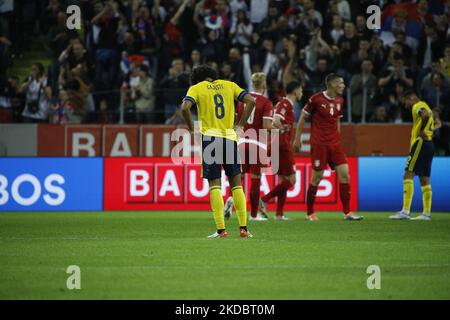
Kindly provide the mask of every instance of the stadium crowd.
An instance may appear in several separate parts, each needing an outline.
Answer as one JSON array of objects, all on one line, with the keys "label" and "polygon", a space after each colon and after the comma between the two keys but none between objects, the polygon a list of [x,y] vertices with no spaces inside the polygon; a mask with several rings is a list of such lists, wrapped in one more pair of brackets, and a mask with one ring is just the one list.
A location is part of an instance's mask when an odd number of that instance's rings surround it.
[{"label": "stadium crowd", "polygon": [[[306,99],[313,93],[323,88],[325,76],[331,71],[343,76],[349,89],[345,98],[351,108],[344,120],[350,122],[402,123],[411,121],[411,116],[402,106],[402,93],[412,87],[435,111],[436,117],[444,121],[450,121],[450,24],[450,13],[446,1],[436,0],[405,1],[289,0],[142,0],[83,1],[56,0],[42,1],[18,0],[13,11],[0,15],[0,106],[3,122],[77,122],[114,123],[119,121],[119,110],[123,105],[125,122],[182,124],[179,105],[189,86],[189,70],[202,63],[208,63],[219,71],[221,78],[234,81],[242,87],[251,90],[250,74],[261,71],[268,75],[268,96],[275,104],[282,97],[287,83],[296,79],[303,84]],[[30,75],[25,79],[19,79],[7,70],[16,62],[14,58],[29,50],[32,42],[46,35],[50,64],[47,71],[39,61],[30,66]],[[366,8],[373,3],[384,9],[381,30],[368,30]],[[82,10],[82,30],[69,30],[66,26],[67,18],[66,9],[69,4],[77,4]],[[298,119],[303,102],[295,107]],[[443,124],[443,136],[448,136],[448,127]]]}]

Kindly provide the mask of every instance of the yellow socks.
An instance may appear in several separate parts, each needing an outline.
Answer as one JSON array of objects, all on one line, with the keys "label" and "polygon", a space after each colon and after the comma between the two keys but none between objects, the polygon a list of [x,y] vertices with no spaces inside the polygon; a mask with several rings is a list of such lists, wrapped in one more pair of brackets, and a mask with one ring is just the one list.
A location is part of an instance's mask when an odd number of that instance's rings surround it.
[{"label": "yellow socks", "polygon": [[407,179],[403,181],[404,186],[403,203],[403,209],[402,211],[407,213],[409,214],[413,197],[414,191],[414,183],[412,179]]},{"label": "yellow socks", "polygon": [[432,197],[432,190],[431,185],[425,185],[427,186],[422,186],[422,191],[423,209],[423,213],[429,215],[430,215],[431,211]]},{"label": "yellow socks", "polygon": [[214,186],[210,188],[210,202],[217,230],[224,230],[225,228],[224,214],[223,213],[224,207],[224,203],[222,195],[221,187],[219,186]]},{"label": "yellow socks", "polygon": [[237,186],[231,189],[237,216],[239,221],[240,227],[247,227],[247,216],[246,199],[242,186]]}]

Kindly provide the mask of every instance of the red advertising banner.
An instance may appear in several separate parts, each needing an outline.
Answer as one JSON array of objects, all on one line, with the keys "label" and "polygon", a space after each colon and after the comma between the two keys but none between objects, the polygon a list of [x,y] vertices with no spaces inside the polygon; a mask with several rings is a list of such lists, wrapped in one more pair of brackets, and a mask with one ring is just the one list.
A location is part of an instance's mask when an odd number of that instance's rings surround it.
[{"label": "red advertising banner", "polygon": [[[168,210],[176,211],[191,210],[210,210],[208,182],[200,177],[201,171],[201,164],[174,164],[170,158],[104,158],[104,210],[143,210],[147,211]],[[296,158],[296,184],[287,193],[286,211],[306,211],[306,191],[311,178],[311,167],[309,158]],[[316,211],[340,211],[342,208],[339,197],[338,182],[335,172],[326,169],[324,177],[319,187],[316,200]],[[357,158],[348,158],[350,170],[352,192],[351,205],[351,210],[357,210],[358,204],[358,165]],[[278,180],[275,175],[261,177],[261,195],[268,193]],[[223,173],[222,180],[222,193],[225,198],[231,194],[227,179]],[[245,180],[245,189],[248,190],[251,182],[248,175]],[[275,210],[275,204],[273,200],[269,205],[268,210]]]},{"label": "red advertising banner", "polygon": [[171,126],[163,125],[160,126],[156,125],[145,125],[140,127],[140,135],[139,142],[140,140],[139,156],[150,157],[170,157],[171,151],[173,146],[176,142],[171,141],[171,134],[176,128],[175,126]]},{"label": "red advertising banner", "polygon": [[[170,157],[175,146],[179,145],[182,141],[194,149],[198,149],[193,140],[178,139],[176,135],[172,135],[177,126],[161,125],[61,125],[39,124],[37,142],[38,147],[37,156],[88,156],[95,157],[99,156],[112,157]],[[347,156],[403,156],[408,153],[409,143],[409,137],[411,129],[411,125],[387,124],[353,125],[343,124],[341,128],[341,142]],[[305,127],[301,135],[302,145],[301,150],[295,156],[302,157],[309,157],[310,151],[310,127]],[[396,139],[392,139],[395,135]]]},{"label": "red advertising banner", "polygon": [[116,125],[104,125],[103,128],[103,146],[102,155],[106,157],[135,157],[139,156],[138,143],[138,127],[134,125],[114,126]]},{"label": "red advertising banner", "polygon": [[64,156],[77,157],[98,157],[102,155],[102,149],[101,147],[102,143],[101,139],[102,135],[102,125],[66,125],[65,128],[65,133]]}]

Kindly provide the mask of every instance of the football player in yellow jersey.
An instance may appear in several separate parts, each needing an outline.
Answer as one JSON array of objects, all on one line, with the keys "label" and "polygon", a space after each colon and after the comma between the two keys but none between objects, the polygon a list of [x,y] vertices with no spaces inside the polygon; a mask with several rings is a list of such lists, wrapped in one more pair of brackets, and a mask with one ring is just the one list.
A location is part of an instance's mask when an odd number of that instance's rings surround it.
[{"label": "football player in yellow jersey", "polygon": [[[399,220],[409,219],[414,220],[424,220],[429,221],[431,217],[432,189],[430,182],[431,166],[434,153],[433,139],[434,123],[433,113],[429,106],[424,102],[419,100],[416,94],[412,91],[407,91],[404,96],[406,108],[412,111],[413,121],[413,126],[411,134],[410,147],[410,154],[407,161],[404,176],[404,186],[403,207],[401,211],[389,218]],[[413,180],[415,175],[419,176],[422,189],[423,210],[423,214],[415,218],[411,218],[410,211],[414,190],[414,184]]]},{"label": "football player in yellow jersey", "polygon": [[[237,146],[237,136],[236,131],[241,132],[255,105],[255,101],[253,97],[233,82],[218,79],[217,71],[206,65],[202,65],[193,69],[191,75],[191,85],[181,106],[183,116],[191,133],[194,129],[190,108],[196,105],[198,112],[198,117],[202,139],[202,177],[208,179],[210,190],[210,200],[217,231],[208,238],[222,238],[227,237],[223,213],[224,205],[221,188],[221,170],[223,166],[229,181],[236,211],[240,226],[240,236],[244,238],[252,237],[247,228],[247,215],[246,200],[241,181],[241,168]],[[235,126],[235,100],[240,100],[246,104],[243,115],[238,124]]]}]

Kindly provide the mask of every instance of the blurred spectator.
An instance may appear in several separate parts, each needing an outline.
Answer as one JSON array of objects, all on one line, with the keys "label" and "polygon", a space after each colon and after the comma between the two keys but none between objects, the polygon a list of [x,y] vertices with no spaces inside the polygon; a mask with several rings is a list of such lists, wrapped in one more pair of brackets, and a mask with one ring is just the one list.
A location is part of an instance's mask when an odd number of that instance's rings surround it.
[{"label": "blurred spectator", "polygon": [[155,123],[154,110],[155,106],[154,99],[154,84],[153,79],[149,77],[149,68],[145,65],[141,65],[138,72],[139,80],[137,85],[131,88],[131,99],[134,99],[136,110],[136,119],[138,123]]},{"label": "blurred spectator", "polygon": [[78,37],[76,31],[67,29],[66,25],[67,17],[64,11],[59,11],[56,16],[56,24],[50,27],[48,34],[48,37],[51,63],[49,69],[49,75],[51,80],[50,84],[53,90],[57,90],[57,80],[59,72],[59,62],[58,60],[62,52],[68,47],[70,43],[70,39]]},{"label": "blurred spectator", "polygon": [[14,122],[16,117],[15,112],[21,107],[22,101],[21,97],[19,93],[19,79],[16,77],[9,77],[8,79],[5,77],[0,77],[0,123],[5,123]]},{"label": "blurred spectator", "polygon": [[373,32],[373,31],[368,29],[367,26],[367,20],[365,15],[363,14],[358,14],[356,17],[355,22],[356,34],[358,38],[365,38],[367,39],[372,37],[374,33]]},{"label": "blurred spectator", "polygon": [[[271,5],[269,9],[268,14],[263,20],[261,23],[260,27],[261,31],[261,35],[264,37],[273,37],[274,33],[277,28],[277,22],[279,15],[278,7]],[[276,40],[274,39],[272,38],[272,40]]]},{"label": "blurred spectator", "polygon": [[376,107],[371,117],[370,118],[370,122],[375,123],[383,123],[387,122],[387,117],[386,110],[384,106],[379,106],[377,107]]},{"label": "blurred spectator", "polygon": [[406,41],[406,34],[403,32],[399,32],[394,34],[395,40],[393,44],[391,45],[396,46],[396,52],[400,53],[400,54],[405,61],[408,65],[410,64],[413,53],[411,48],[409,46]]},{"label": "blurred spectator", "polygon": [[352,16],[351,15],[350,5],[349,5],[348,1],[344,0],[336,0],[337,6],[337,10],[339,14],[343,19],[347,20],[351,20]]},{"label": "blurred spectator", "polygon": [[232,70],[233,76],[232,81],[233,81],[243,88],[246,87],[245,79],[244,76],[243,63],[240,50],[238,48],[234,47],[229,50],[228,61],[227,61],[230,65]]},{"label": "blurred spectator", "polygon": [[158,70],[156,51],[161,47],[157,33],[157,22],[150,14],[150,10],[145,6],[141,6],[135,23],[134,28],[136,31],[136,36],[132,33],[128,33],[125,39],[126,51],[128,55],[138,54],[144,55],[151,65],[152,75],[156,77]]},{"label": "blurred spectator", "polygon": [[66,91],[63,96],[65,100],[62,104],[64,111],[65,120],[69,123],[81,123],[85,121],[88,109],[88,97],[90,89],[87,78],[86,66],[83,64],[78,64],[72,69],[68,66],[61,68],[59,80],[60,89]]},{"label": "blurred spectator", "polygon": [[188,64],[186,64],[186,71],[189,73],[196,67],[202,64],[203,60],[200,51],[197,49],[193,49],[191,52],[190,56],[190,60]]},{"label": "blurred spectator", "polygon": [[210,29],[206,29],[207,35],[207,39],[205,40],[206,44],[202,47],[201,54],[205,59],[207,61],[214,60],[222,62],[226,53],[225,47],[223,42],[220,38],[219,32],[215,30]]},{"label": "blurred spectator", "polygon": [[344,27],[343,29],[344,24],[343,19],[340,15],[333,15],[332,22],[332,28],[329,32],[326,37],[328,41],[334,45],[337,45],[339,40],[344,34]]},{"label": "blurred spectator", "polygon": [[344,26],[344,35],[339,39],[338,44],[336,49],[339,54],[339,67],[338,74],[344,77],[345,81],[349,81],[351,76],[350,72],[352,68],[352,62],[349,58],[352,54],[358,50],[359,44],[359,40],[356,35],[355,25],[351,22],[346,22]]},{"label": "blurred spectator", "polygon": [[382,92],[383,96],[387,96],[393,93],[396,83],[400,82],[404,85],[411,88],[414,83],[410,69],[404,65],[404,60],[400,56],[396,55],[391,65],[388,65],[382,73],[378,82],[378,84]]},{"label": "blurred spectator", "polygon": [[184,12],[188,4],[188,0],[184,0],[178,8],[178,9],[174,6],[170,6],[167,21],[165,25],[163,39],[163,44],[162,51],[163,49],[163,54],[162,58],[163,68],[167,68],[167,67],[173,59],[182,56],[182,32],[180,26],[180,19]]},{"label": "blurred spectator", "polygon": [[[286,56],[281,59],[280,64],[283,64],[284,59],[284,69],[282,73],[282,84],[285,88],[289,82],[295,81],[299,81],[304,85],[306,81],[302,81],[304,77],[303,71],[300,66],[304,64],[305,56],[305,50],[302,50],[299,57],[297,53],[298,50],[297,45],[297,40],[296,36],[292,35],[289,38],[285,39],[285,54]],[[270,83],[270,78],[268,82]],[[303,68],[306,69],[306,67]]]},{"label": "blurred spectator", "polygon": [[434,72],[436,73],[432,73],[430,81],[424,81],[421,90],[421,95],[424,100],[430,105],[430,108],[435,108],[441,105],[447,106],[450,102],[450,93],[449,82],[442,73],[438,72]]},{"label": "blurred spectator", "polygon": [[350,71],[352,74],[356,74],[356,73],[361,71],[360,69],[361,65],[364,60],[370,59],[369,54],[369,47],[370,45],[368,39],[362,38],[359,41],[359,46],[358,50],[351,55]]},{"label": "blurred spectator", "polygon": [[316,92],[326,89],[324,88],[325,80],[326,78],[329,73],[328,63],[327,59],[323,58],[319,58],[316,69],[313,71],[308,70],[310,69],[306,69],[309,80],[307,84],[307,87],[310,92]]},{"label": "blurred spectator", "polygon": [[189,85],[189,78],[188,74],[184,71],[184,62],[180,59],[176,59],[172,62],[172,66],[169,71],[168,75],[164,77],[161,81],[160,86],[163,92],[164,104],[164,114],[165,120],[171,118],[180,104],[180,102],[183,98]]},{"label": "blurred spectator", "polygon": [[222,66],[219,73],[220,77],[220,79],[231,81],[233,81],[235,74],[234,74],[231,66],[228,62],[224,62],[222,65]]},{"label": "blurred spectator", "polygon": [[387,117],[390,122],[401,123],[408,122],[412,122],[412,118],[411,111],[407,110],[404,106],[404,97],[403,97],[407,87],[404,83],[400,82],[396,82],[394,86],[394,91],[388,94],[387,99],[383,99],[383,104],[387,112]]},{"label": "blurred spectator", "polygon": [[[364,100],[366,103],[366,114],[364,119],[367,121],[371,118],[375,105],[375,96],[378,84],[377,77],[373,73],[373,64],[370,59],[365,59],[361,64],[361,74],[356,74],[352,77],[350,86],[351,92],[352,98],[351,96],[352,105],[351,109],[352,117],[352,121],[356,123],[360,122],[363,118],[363,108]],[[367,96],[364,99],[364,93]]]},{"label": "blurred spectator", "polygon": [[34,63],[31,68],[30,76],[25,81],[20,88],[20,92],[25,94],[25,106],[22,113],[23,121],[27,123],[31,123],[48,122],[49,108],[49,103],[52,96],[52,91],[45,74],[44,66],[40,63]]},{"label": "blurred spectator", "polygon": [[250,0],[250,17],[251,23],[256,25],[258,26],[264,19],[267,16],[268,12],[269,4],[269,0]]},{"label": "blurred spectator", "polygon": [[230,35],[232,44],[241,46],[242,47],[250,46],[251,42],[251,37],[253,30],[253,26],[247,16],[246,11],[241,10],[238,11],[236,24],[234,24],[230,31]]},{"label": "blurred spectator", "polygon": [[[442,70],[442,71],[447,78],[450,78],[450,44],[447,44],[446,49],[445,47],[444,57],[440,58],[439,63]],[[449,25],[449,29],[450,31],[450,27]]]},{"label": "blurred spectator", "polygon": [[418,50],[418,63],[421,68],[426,68],[430,67],[432,62],[441,58],[444,52],[445,46],[445,42],[441,40],[435,27],[433,24],[427,24],[425,27],[425,36],[421,39]]},{"label": "blurred spectator", "polygon": [[110,91],[117,87],[119,60],[117,35],[119,24],[119,14],[116,9],[111,3],[107,2],[98,14],[93,18],[91,22],[93,26],[94,42],[96,46],[95,55],[95,70],[94,87],[95,91],[99,93],[97,97],[98,100],[107,99],[111,96]]},{"label": "blurred spectator", "polygon": [[323,39],[321,35],[321,29],[316,29],[312,34],[309,43],[305,48],[305,64],[308,69],[308,71],[313,72],[317,69],[317,63],[319,58],[332,58],[334,54],[331,48]]},{"label": "blurred spectator", "polygon": [[238,12],[242,10],[249,13],[248,6],[245,0],[230,0],[229,3],[229,4],[231,15],[232,24],[234,24],[237,20]]},{"label": "blurred spectator", "polygon": [[58,20],[58,13],[64,10],[61,8],[61,4],[59,0],[49,0],[48,5],[45,9],[43,13],[42,17],[40,20],[41,30],[46,33],[47,33],[50,27],[56,25]]},{"label": "blurred spectator", "polygon": [[442,111],[439,109],[433,109],[434,117],[434,124],[435,130],[433,136],[433,142],[435,146],[435,155],[440,156],[450,156],[450,126],[447,124],[442,122],[441,115]]},{"label": "blurred spectator", "polygon": [[81,64],[85,69],[88,76],[92,76],[92,67],[90,62],[86,51],[83,46],[81,42],[77,37],[71,41],[69,45],[60,55],[58,60],[61,67],[67,66],[70,70]]},{"label": "blurred spectator", "polygon": [[323,16],[319,11],[315,10],[314,6],[315,4],[313,0],[303,0],[303,16],[304,18],[303,23],[307,29],[311,31],[318,27],[321,27],[323,24]]},{"label": "blurred spectator", "polygon": [[386,53],[383,44],[382,40],[375,34],[374,34],[371,39],[369,52],[369,56],[372,61],[374,65],[374,74],[379,75],[384,65],[386,57]]}]

